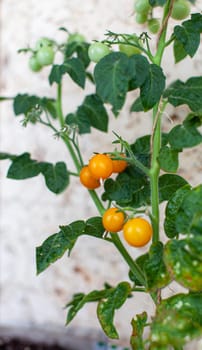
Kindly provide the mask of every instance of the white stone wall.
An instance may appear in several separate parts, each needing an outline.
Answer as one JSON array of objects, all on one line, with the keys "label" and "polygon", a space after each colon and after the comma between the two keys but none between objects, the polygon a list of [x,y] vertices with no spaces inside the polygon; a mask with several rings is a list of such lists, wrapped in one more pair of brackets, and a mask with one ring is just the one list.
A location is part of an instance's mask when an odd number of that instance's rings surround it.
[{"label": "white stone wall", "polygon": [[[69,259],[65,256],[37,278],[35,268],[35,247],[41,244],[48,235],[58,231],[58,224],[66,224],[77,219],[84,219],[97,214],[96,209],[91,202],[85,189],[81,188],[77,179],[71,179],[71,185],[64,193],[57,196],[46,189],[42,177],[21,181],[10,180],[5,178],[9,162],[4,160],[1,164],[1,211],[0,215],[1,235],[0,249],[1,253],[0,270],[1,293],[0,306],[0,325],[17,326],[33,325],[42,326],[49,324],[63,327],[65,320],[65,311],[63,307],[75,292],[102,288],[104,281],[115,284],[123,279],[127,279],[127,268],[114,248],[105,243],[86,237],[79,240]],[[57,29],[63,25],[73,32],[78,31],[84,34],[88,40],[102,39],[107,29],[117,32],[134,32],[139,33],[145,28],[134,24],[133,0],[108,1],[104,0],[87,0],[83,1],[73,0],[41,0],[40,2],[32,0],[0,0],[1,30],[1,95],[14,96],[19,92],[50,96],[54,96],[55,87],[47,84],[48,67],[38,74],[30,73],[27,64],[27,55],[17,54],[17,50],[30,44],[32,46],[40,36],[52,37],[62,42],[65,38],[65,33]],[[38,125],[24,128],[20,124],[21,117],[14,118],[11,102],[5,102],[0,105],[0,140],[1,151],[17,154],[29,151],[35,159],[53,162],[58,161],[67,161],[68,167],[72,168],[72,163],[62,142],[54,139],[51,132]],[[112,115],[108,136],[94,130],[92,135],[81,136],[81,144],[86,162],[94,151],[112,150],[112,129],[130,141],[150,131],[149,115],[130,114],[127,102],[119,119],[115,120]],[[152,313],[153,307],[148,296],[137,295],[134,299],[129,301],[117,314],[117,326],[122,337],[127,338],[130,333],[130,321],[134,314],[147,309]],[[165,70],[171,80],[177,77],[184,79],[201,73],[201,50],[196,56],[194,65],[189,58],[180,65],[173,68],[173,60],[169,49],[164,60]],[[202,160],[200,147],[187,151],[181,157],[183,164],[180,168],[181,174],[194,185],[199,183]],[[85,306],[70,327],[86,330],[100,328],[96,319],[95,304]],[[67,78],[64,90],[64,112],[72,112],[84,97],[84,92]],[[164,127],[166,131],[170,124],[169,118],[165,115]],[[201,2],[198,1],[195,10],[202,11]],[[179,113],[179,111],[170,108],[170,113]],[[134,250],[130,250],[134,257],[139,253]],[[93,90],[89,83],[87,91]],[[180,113],[186,113],[186,106]]]}]

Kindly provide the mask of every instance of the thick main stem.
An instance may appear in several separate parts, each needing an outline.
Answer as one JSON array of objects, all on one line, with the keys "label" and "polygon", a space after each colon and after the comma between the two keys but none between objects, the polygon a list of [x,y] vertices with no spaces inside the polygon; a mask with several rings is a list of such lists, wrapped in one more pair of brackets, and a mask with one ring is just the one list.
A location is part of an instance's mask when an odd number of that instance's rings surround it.
[{"label": "thick main stem", "polygon": [[[163,111],[165,107],[162,106],[162,111],[159,111],[160,107],[160,103],[157,103],[153,109],[153,132],[151,138],[151,156],[152,154],[151,163],[150,175],[151,187],[151,199],[152,213],[151,217],[153,228],[153,241],[154,243],[158,242],[159,238],[159,179],[160,167],[158,162],[158,158],[161,146],[161,116]],[[161,29],[158,42],[156,55],[154,57],[153,62],[159,66],[161,66],[161,63],[164,51],[166,47],[166,37],[168,21],[169,17],[171,13],[174,0],[168,0],[165,6],[164,10],[164,14],[162,24],[162,29]]]},{"label": "thick main stem", "polygon": [[[158,242],[159,238],[159,177],[160,167],[158,162],[158,158],[161,145],[161,119],[159,114],[158,113],[158,106],[160,105],[156,105],[153,111],[153,120],[154,126],[153,133],[151,137],[151,152],[152,156],[151,161],[150,178],[151,188],[151,199],[152,215],[151,215],[153,230],[153,243]],[[156,117],[158,118],[156,122]]]}]

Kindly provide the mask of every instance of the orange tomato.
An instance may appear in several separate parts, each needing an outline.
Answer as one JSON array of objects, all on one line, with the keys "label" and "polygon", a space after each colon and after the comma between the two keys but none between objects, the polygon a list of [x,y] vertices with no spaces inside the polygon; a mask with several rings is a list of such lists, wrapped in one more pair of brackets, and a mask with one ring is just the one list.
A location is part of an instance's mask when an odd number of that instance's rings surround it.
[{"label": "orange tomato", "polygon": [[141,247],[146,245],[150,240],[152,236],[152,227],[150,223],[146,220],[145,219],[140,217],[136,217],[136,218],[129,219],[126,223],[123,228],[123,232],[124,238],[129,245],[136,247]]}]

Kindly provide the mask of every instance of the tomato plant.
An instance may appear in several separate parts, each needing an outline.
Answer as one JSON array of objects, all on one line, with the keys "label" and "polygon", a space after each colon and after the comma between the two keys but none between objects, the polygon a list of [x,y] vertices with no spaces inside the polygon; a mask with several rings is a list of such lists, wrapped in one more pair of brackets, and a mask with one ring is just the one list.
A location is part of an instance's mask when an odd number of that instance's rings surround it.
[{"label": "tomato plant", "polygon": [[[23,115],[22,126],[40,124],[51,130],[65,146],[74,166],[73,170],[69,168],[70,162],[59,161],[55,163],[33,159],[28,151],[21,154],[0,153],[0,159],[10,161],[7,178],[22,180],[40,175],[44,177],[46,187],[55,194],[59,194],[67,189],[74,175],[77,179],[77,186],[86,186],[86,196],[90,196],[95,206],[95,216],[82,220],[73,221],[63,226],[59,225],[58,232],[51,235],[36,248],[37,274],[41,273],[66,253],[70,254],[75,247],[78,238],[84,235],[102,240],[114,246],[126,264],[128,271],[125,280],[114,285],[105,284],[102,290],[96,289],[86,294],[76,291],[71,301],[66,305],[67,311],[66,325],[70,323],[81,308],[88,302],[97,302],[97,315],[102,328],[108,338],[118,339],[119,335],[114,320],[116,310],[137,293],[148,293],[148,298],[155,309],[154,314],[150,315],[147,310],[132,317],[130,345],[132,350],[182,350],[189,341],[202,335],[202,244],[202,184],[193,185],[189,179],[182,177],[180,153],[184,150],[201,146],[202,140],[201,128],[202,122],[202,78],[201,74],[182,80],[178,76],[169,77],[164,59],[173,53],[173,58],[178,67],[175,76],[180,70],[181,62],[187,57],[194,59],[199,48],[202,30],[202,13],[190,13],[193,1],[179,0],[135,0],[135,15],[142,16],[137,22],[147,22],[147,29],[156,35],[149,36],[146,29],[141,33],[117,33],[108,30],[102,42],[88,43],[80,33],[70,35],[67,30],[64,43],[56,43],[54,39],[41,38],[34,48],[29,47],[21,50],[30,54],[29,62],[30,68],[34,71],[40,70],[41,66],[49,65],[48,82],[55,90],[55,97],[32,95],[25,93],[20,93],[13,97],[13,110],[16,117]],[[144,129],[141,136],[130,141],[114,132],[110,149],[104,149],[101,143],[99,152],[89,156],[89,163],[84,166],[84,151],[80,146],[79,139],[93,128],[106,133],[112,117],[122,118],[122,110],[127,98],[130,105],[130,112],[135,119],[138,113],[148,113],[144,121],[152,126],[150,134],[144,135]],[[74,111],[65,110],[63,106],[63,98],[69,98],[63,92],[63,79],[67,74],[84,92],[84,99]],[[166,130],[165,121],[173,117],[169,115],[171,106],[175,112],[183,106],[180,120],[174,121]],[[169,297],[163,292],[169,289],[173,281],[186,289]],[[62,61],[58,64],[52,63],[58,50],[62,56]],[[85,83],[88,78],[91,85],[91,94],[85,93]],[[157,6],[159,11],[158,22],[154,16]],[[173,19],[180,20],[190,16],[184,21],[175,23]],[[2,96],[0,102],[11,98]],[[134,258],[133,252],[139,256]]]},{"label": "tomato plant", "polygon": [[118,208],[108,208],[110,209],[106,210],[102,218],[102,222],[105,229],[106,230],[113,233],[120,231],[123,228],[125,217],[123,213],[124,212],[119,211]]}]

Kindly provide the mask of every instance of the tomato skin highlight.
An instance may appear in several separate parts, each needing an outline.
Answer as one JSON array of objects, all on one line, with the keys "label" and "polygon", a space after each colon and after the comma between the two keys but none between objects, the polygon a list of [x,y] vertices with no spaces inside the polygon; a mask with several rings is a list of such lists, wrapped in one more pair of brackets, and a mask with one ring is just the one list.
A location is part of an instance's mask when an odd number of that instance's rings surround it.
[{"label": "tomato skin highlight", "polygon": [[102,218],[102,222],[104,227],[106,230],[107,231],[114,233],[119,232],[123,228],[125,217],[123,213],[116,208],[108,208],[110,209],[106,210]]},{"label": "tomato skin highlight", "polygon": [[137,218],[133,218],[128,220],[124,226],[123,228],[123,232],[124,238],[128,244],[134,247],[142,247],[146,245],[150,240],[152,236],[152,227],[150,223],[146,220],[144,218],[138,217]]},{"label": "tomato skin highlight", "polygon": [[89,164],[89,169],[92,175],[95,179],[105,179],[109,177],[112,173],[113,171],[113,167],[112,160],[107,155],[103,154],[96,154],[90,159]]},{"label": "tomato skin highlight", "polygon": [[79,177],[80,177],[80,181],[83,186],[90,190],[96,189],[96,188],[100,187],[100,181],[94,178],[91,173],[88,166],[86,165],[81,169]]}]

